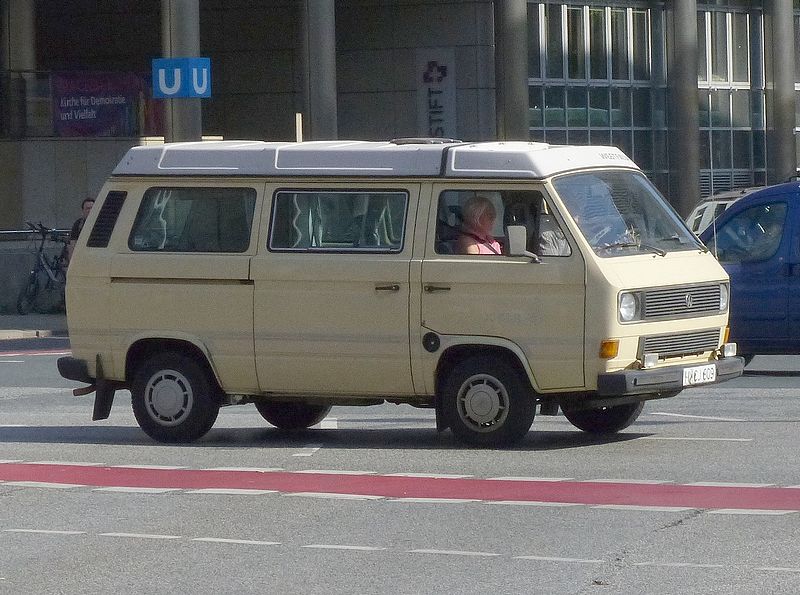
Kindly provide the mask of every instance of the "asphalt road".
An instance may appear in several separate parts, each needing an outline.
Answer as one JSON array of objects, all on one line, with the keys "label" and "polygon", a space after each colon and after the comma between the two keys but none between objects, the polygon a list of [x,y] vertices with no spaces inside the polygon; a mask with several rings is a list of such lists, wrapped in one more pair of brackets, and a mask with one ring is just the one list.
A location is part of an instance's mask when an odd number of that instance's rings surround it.
[{"label": "asphalt road", "polygon": [[0,437],[0,593],[145,592],[428,593],[800,593],[800,468],[796,454],[800,414],[800,358],[756,358],[745,377],[719,386],[691,389],[672,399],[649,402],[638,422],[612,439],[599,440],[575,430],[564,418],[539,416],[524,443],[509,450],[480,450],[460,446],[448,432],[436,434],[432,411],[402,406],[335,408],[320,427],[293,435],[271,428],[250,405],[223,409],[213,431],[193,445],[169,446],[154,443],[135,426],[127,393],[119,393],[109,420],[91,422],[91,397],[72,397],[73,383],[58,378],[53,351],[64,344],[38,342],[0,349]]}]

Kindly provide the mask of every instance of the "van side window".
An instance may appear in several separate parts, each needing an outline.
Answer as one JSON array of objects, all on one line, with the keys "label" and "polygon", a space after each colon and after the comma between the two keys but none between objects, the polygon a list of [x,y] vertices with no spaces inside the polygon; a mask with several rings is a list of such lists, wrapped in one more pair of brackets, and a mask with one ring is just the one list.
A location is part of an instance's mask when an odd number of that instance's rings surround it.
[{"label": "van side window", "polygon": [[268,249],[279,251],[341,251],[398,252],[402,251],[408,194],[404,192],[382,191],[296,191],[280,190],[275,195]]},{"label": "van side window", "polygon": [[240,253],[248,250],[250,239],[256,195],[256,191],[251,188],[218,188],[152,187],[145,192],[128,243],[130,249],[135,251],[158,252],[223,252]]},{"label": "van side window", "polygon": [[771,203],[751,207],[734,216],[722,226],[718,228],[707,244],[708,248],[716,255],[720,262],[754,262],[766,260],[772,257],[778,249],[782,237],[786,214],[786,203]]},{"label": "van side window", "polygon": [[446,190],[439,195],[435,247],[436,254],[456,254],[462,252],[459,248],[459,239],[462,234],[473,234],[465,220],[465,206],[472,200],[479,196],[489,199],[496,215],[490,235],[505,249],[507,234],[505,230],[510,225],[522,225],[526,227],[528,240],[527,249],[541,256],[567,256],[571,254],[571,249],[559,223],[541,192],[534,190]]}]

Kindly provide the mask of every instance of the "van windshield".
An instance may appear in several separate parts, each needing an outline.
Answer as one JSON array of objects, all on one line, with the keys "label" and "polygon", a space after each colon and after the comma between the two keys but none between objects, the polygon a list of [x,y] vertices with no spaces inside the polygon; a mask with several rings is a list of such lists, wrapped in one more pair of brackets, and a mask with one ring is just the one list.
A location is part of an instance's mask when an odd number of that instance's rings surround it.
[{"label": "van windshield", "polygon": [[600,257],[613,257],[645,252],[663,255],[668,252],[704,249],[702,245],[688,229],[685,224],[644,175],[638,172],[613,170],[586,172],[561,176],[553,180],[553,185],[587,241]]}]

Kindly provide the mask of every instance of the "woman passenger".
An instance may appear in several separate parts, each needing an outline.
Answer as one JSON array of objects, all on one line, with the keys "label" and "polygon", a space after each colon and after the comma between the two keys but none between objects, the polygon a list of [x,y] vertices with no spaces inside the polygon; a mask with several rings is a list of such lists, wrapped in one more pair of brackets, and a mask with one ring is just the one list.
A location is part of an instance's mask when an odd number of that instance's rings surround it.
[{"label": "woman passenger", "polygon": [[467,200],[463,207],[464,223],[458,241],[458,253],[465,254],[501,254],[501,247],[499,243],[491,234],[496,216],[495,208],[489,197],[478,195]]}]

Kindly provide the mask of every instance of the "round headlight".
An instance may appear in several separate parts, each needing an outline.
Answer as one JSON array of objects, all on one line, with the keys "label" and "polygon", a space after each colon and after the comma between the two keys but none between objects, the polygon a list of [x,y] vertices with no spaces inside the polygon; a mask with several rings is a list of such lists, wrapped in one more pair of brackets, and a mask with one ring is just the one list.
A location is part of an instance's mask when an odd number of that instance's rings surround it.
[{"label": "round headlight", "polygon": [[620,321],[627,322],[634,320],[637,314],[637,301],[633,293],[624,293],[620,295],[619,308]]},{"label": "round headlight", "polygon": [[720,285],[720,299],[719,306],[720,312],[724,312],[728,310],[729,294],[729,289],[728,285],[724,283]]}]

